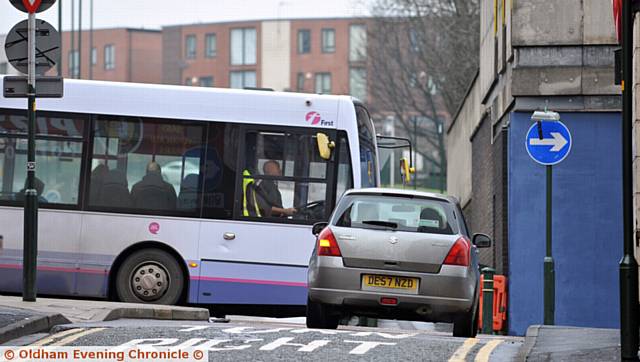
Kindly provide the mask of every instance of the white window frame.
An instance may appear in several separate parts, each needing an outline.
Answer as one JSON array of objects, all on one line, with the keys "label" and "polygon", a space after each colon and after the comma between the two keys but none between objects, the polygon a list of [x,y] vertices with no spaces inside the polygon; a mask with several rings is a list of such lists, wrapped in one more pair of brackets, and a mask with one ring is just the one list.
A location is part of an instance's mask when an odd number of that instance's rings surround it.
[{"label": "white window frame", "polygon": [[215,58],[217,55],[217,37],[216,33],[207,33],[205,36],[205,58]]},{"label": "white window frame", "polygon": [[107,70],[111,70],[115,69],[116,64],[115,63],[116,58],[115,57],[115,45],[113,44],[108,44],[104,46],[104,69]]},{"label": "white window frame", "polygon": [[188,59],[195,59],[197,56],[197,39],[195,34],[189,34],[185,36],[185,58]]},{"label": "white window frame", "polygon": [[[336,49],[335,34],[335,29],[333,28],[323,28],[321,31],[321,49],[322,53],[335,53]],[[331,39],[332,44],[328,44],[329,39]],[[327,36],[331,33],[331,37]]]},{"label": "white window frame", "polygon": [[[252,27],[250,28],[240,28],[232,29],[230,33],[230,65],[255,65],[257,61],[257,29]],[[237,41],[240,41],[239,48],[235,46]],[[240,49],[240,54],[236,53]],[[236,38],[239,34],[240,38]]]}]

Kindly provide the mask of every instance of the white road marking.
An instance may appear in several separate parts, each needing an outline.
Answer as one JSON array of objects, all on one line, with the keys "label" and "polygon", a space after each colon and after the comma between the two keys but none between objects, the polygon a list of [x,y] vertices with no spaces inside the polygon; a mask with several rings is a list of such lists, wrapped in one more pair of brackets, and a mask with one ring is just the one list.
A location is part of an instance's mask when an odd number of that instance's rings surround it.
[{"label": "white road marking", "polygon": [[232,342],[232,340],[220,339],[213,339],[195,347],[198,349],[205,349],[210,352],[225,351],[244,350],[253,346],[247,343],[263,341],[263,339],[251,339],[245,340],[242,342],[246,345],[239,345],[223,346],[219,348],[213,348],[221,343]]},{"label": "white road marking", "polygon": [[64,346],[69,344],[77,340],[82,337],[95,333],[105,330],[107,328],[92,328],[94,329],[89,329],[76,334],[72,334],[72,335],[67,337],[52,344],[52,345],[59,346]]},{"label": "white road marking", "polygon": [[250,330],[255,328],[251,327],[233,327],[235,328],[231,328],[222,330],[222,332],[233,334],[249,333],[253,334],[268,333],[276,333],[290,330],[293,328],[276,328],[264,330]]},{"label": "white road marking", "polygon": [[385,338],[390,339],[403,339],[411,337],[412,337],[418,334],[414,333],[408,334],[391,334],[380,332],[359,332],[355,333],[349,335],[351,336],[360,337],[365,337],[375,335]]},{"label": "white road marking", "polygon": [[344,340],[345,343],[359,343],[360,345],[352,349],[349,353],[350,354],[356,354],[361,355],[366,353],[370,350],[380,345],[394,346],[396,343],[383,342],[369,341],[360,341]]},{"label": "white road marking", "polygon": [[207,341],[207,339],[201,338],[193,338],[185,341],[176,346],[172,346],[172,348],[179,349],[186,349],[194,346],[205,341]]},{"label": "white road marking", "polygon": [[290,343],[295,337],[284,337],[276,340],[275,341],[261,347],[260,350],[267,351],[271,351],[282,346],[289,346],[302,347],[297,350],[299,352],[312,352],[317,349],[328,344],[331,340],[315,340],[307,344]]},{"label": "white road marking", "polygon": [[326,335],[335,335],[340,334],[351,333],[351,331],[343,330],[336,330],[316,329],[305,328],[301,329],[297,329],[289,331],[291,333],[297,334],[310,333],[308,332],[318,333]]},{"label": "white road marking", "polygon": [[503,342],[503,340],[499,339],[495,339],[497,340],[492,340],[487,343],[480,349],[475,358],[475,362],[488,362],[490,356],[492,352],[497,346]]},{"label": "white road marking", "polygon": [[479,340],[475,338],[469,338],[465,340],[465,341],[454,353],[449,359],[448,361],[451,362],[464,362],[467,354],[472,349],[474,345],[478,343]]},{"label": "white road marking", "polygon": [[210,326],[206,325],[191,326],[187,325],[185,325],[181,326],[186,328],[178,330],[180,332],[189,332],[193,331],[202,330],[210,328]]},{"label": "white road marking", "polygon": [[31,344],[31,346],[42,346],[47,344],[55,340],[66,336],[72,334],[77,333],[84,330],[84,328],[76,328],[72,329],[69,329],[58,333],[37,341]]},{"label": "white road marking", "polygon": [[125,350],[129,348],[134,346],[141,349],[149,347],[164,346],[168,346],[176,343],[180,340],[176,338],[151,338],[149,339],[134,339],[121,345],[113,349],[116,350]]}]

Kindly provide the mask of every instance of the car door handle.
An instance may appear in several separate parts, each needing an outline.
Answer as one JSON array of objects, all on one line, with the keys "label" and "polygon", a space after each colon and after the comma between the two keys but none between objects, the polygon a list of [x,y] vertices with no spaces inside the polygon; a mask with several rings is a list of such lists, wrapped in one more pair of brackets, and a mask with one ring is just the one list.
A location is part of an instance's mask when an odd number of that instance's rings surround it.
[{"label": "car door handle", "polygon": [[226,240],[234,240],[236,236],[235,233],[230,232],[226,232],[223,234],[223,238]]}]

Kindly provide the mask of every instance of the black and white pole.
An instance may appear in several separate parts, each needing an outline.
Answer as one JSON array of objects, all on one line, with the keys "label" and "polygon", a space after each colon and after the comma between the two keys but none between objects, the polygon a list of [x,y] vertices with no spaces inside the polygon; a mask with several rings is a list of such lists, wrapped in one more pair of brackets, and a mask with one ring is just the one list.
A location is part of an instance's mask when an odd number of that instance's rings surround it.
[{"label": "black and white pole", "polygon": [[[49,24],[42,20],[36,20],[36,13],[46,10],[54,4],[56,0],[9,0],[16,9],[29,14],[26,21],[27,37],[24,36],[25,21],[16,24],[7,35],[5,45],[5,52],[10,63],[19,71],[28,76],[4,76],[3,81],[3,96],[7,98],[27,98],[28,139],[27,146],[26,181],[24,189],[23,274],[23,301],[36,301],[38,214],[38,190],[36,175],[36,143],[35,139],[36,123],[36,97],[59,98],[63,96],[63,78],[42,76],[60,61],[60,40],[59,33]],[[36,93],[36,75],[41,76],[44,92]],[[26,68],[23,59],[27,59]]]},{"label": "black and white pole", "polygon": [[24,230],[23,269],[23,301],[36,301],[36,293],[37,255],[37,234],[38,198],[35,182],[36,165],[35,158],[35,135],[36,111],[35,107],[36,97],[36,71],[35,67],[36,57],[36,16],[35,12],[30,12],[28,16],[28,130],[27,169],[27,183],[25,189]]}]

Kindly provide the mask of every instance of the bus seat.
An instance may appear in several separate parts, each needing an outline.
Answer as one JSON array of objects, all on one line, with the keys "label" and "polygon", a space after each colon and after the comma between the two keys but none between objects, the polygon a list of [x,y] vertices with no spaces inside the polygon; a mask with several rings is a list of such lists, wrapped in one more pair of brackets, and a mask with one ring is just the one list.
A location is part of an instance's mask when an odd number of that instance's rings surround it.
[{"label": "bus seat", "polygon": [[198,204],[198,184],[199,174],[188,174],[184,179],[181,184],[180,189],[180,193],[178,197],[177,208],[183,210],[192,210],[197,208]]},{"label": "bus seat", "polygon": [[159,185],[146,184],[135,190],[135,194],[132,196],[135,209],[136,208],[151,210],[172,210],[176,208],[175,201],[175,195],[172,201],[169,191]]},{"label": "bus seat", "polygon": [[108,167],[104,164],[100,163],[92,171],[90,177],[90,187],[89,200],[91,204],[96,204],[100,196],[102,187],[104,183],[105,178],[109,171]]},{"label": "bus seat", "polygon": [[128,188],[128,183],[125,175],[122,171],[116,170],[111,170],[106,173],[95,204],[98,206],[119,207],[131,207],[132,205],[131,197]]}]

